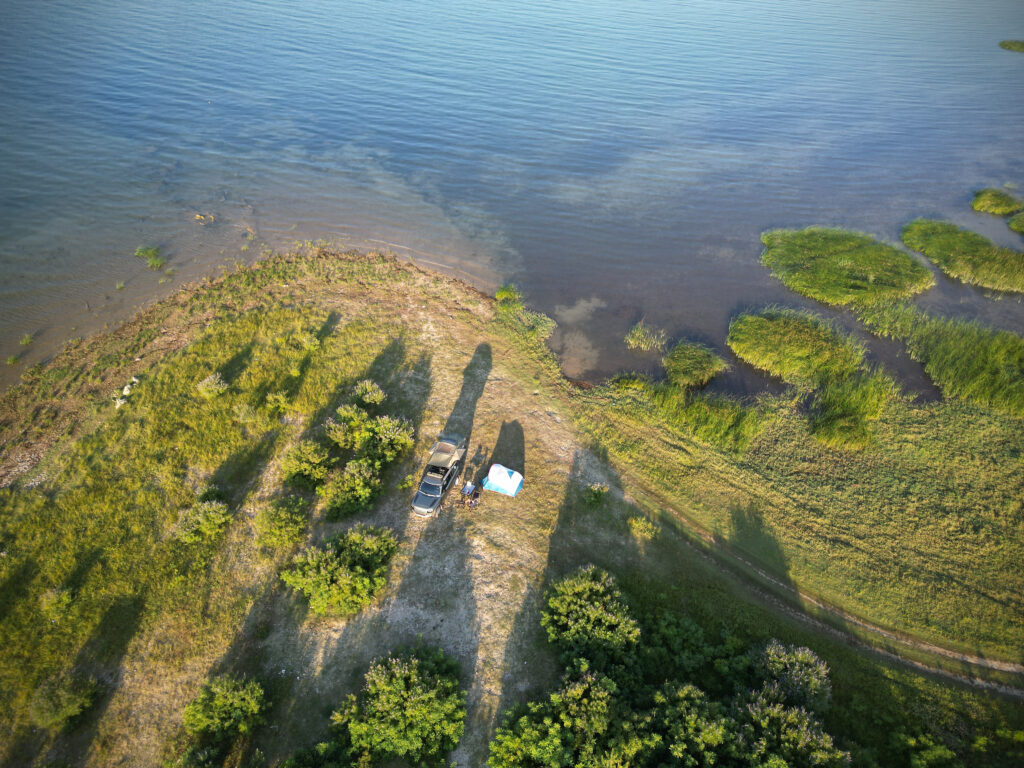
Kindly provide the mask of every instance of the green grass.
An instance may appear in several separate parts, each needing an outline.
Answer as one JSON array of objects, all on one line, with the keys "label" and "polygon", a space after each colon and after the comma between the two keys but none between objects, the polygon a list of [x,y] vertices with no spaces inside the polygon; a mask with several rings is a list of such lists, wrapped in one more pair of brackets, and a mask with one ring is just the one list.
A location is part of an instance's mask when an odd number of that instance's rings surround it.
[{"label": "green grass", "polygon": [[999,43],[1000,47],[1006,50],[1018,52],[1024,52],[1024,40],[1004,40]]},{"label": "green grass", "polygon": [[726,370],[728,366],[722,358],[703,345],[680,342],[662,359],[669,382],[683,388],[704,386],[716,375]]},{"label": "green grass", "polygon": [[10,366],[17,364],[20,358],[20,355],[9,355],[6,359],[6,364]]},{"label": "green grass", "polygon": [[826,380],[850,376],[858,370],[864,359],[864,348],[843,336],[827,321],[809,312],[785,309],[768,309],[758,314],[742,314],[730,323],[727,342],[731,349],[745,361],[791,384],[814,387]]},{"label": "green grass", "polygon": [[811,431],[822,442],[835,447],[864,448],[872,443],[869,423],[879,418],[885,405],[897,395],[898,390],[891,378],[876,370],[869,370],[864,363],[864,348],[839,332],[830,324],[812,313],[781,309],[770,309],[758,314],[744,314],[734,319],[730,325],[728,344],[742,359],[792,384],[815,392],[810,412]]},{"label": "green grass", "polygon": [[902,240],[907,246],[924,254],[936,264],[945,273],[967,283],[998,290],[1024,292],[1024,253],[996,245],[977,233],[961,229],[950,223],[936,220],[917,219],[903,227]]},{"label": "green grass", "polygon": [[34,338],[32,334],[26,333],[19,339],[19,344],[22,346],[28,346],[32,343]]},{"label": "green grass", "polygon": [[912,358],[923,364],[927,373],[947,397],[961,398],[1012,416],[1024,417],[1024,339],[1015,333],[987,328],[975,323],[932,316],[912,306],[894,304],[867,308],[861,311],[860,317],[870,330],[879,335],[904,341]]},{"label": "green grass", "polygon": [[1011,230],[1018,233],[1024,234],[1024,211],[1011,217],[1008,222],[1008,225]]},{"label": "green grass", "polygon": [[838,305],[861,304],[896,298],[908,298],[927,289],[934,284],[931,273],[907,254],[889,245],[876,241],[870,236],[844,230],[813,227],[800,230],[774,230],[763,233],[761,239],[764,246],[762,261],[789,289],[827,304]]},{"label": "green grass", "polygon": [[646,352],[656,351],[663,352],[667,342],[667,335],[664,330],[651,327],[641,320],[628,331],[624,339],[627,346],[630,350]]},{"label": "green grass", "polygon": [[150,270],[158,271],[162,269],[166,261],[160,254],[160,249],[156,246],[139,246],[134,253],[135,257],[144,260]]},{"label": "green grass", "polygon": [[1013,214],[1024,210],[1024,203],[1003,190],[994,188],[987,188],[978,192],[972,200],[972,208],[977,211],[1002,216]]}]

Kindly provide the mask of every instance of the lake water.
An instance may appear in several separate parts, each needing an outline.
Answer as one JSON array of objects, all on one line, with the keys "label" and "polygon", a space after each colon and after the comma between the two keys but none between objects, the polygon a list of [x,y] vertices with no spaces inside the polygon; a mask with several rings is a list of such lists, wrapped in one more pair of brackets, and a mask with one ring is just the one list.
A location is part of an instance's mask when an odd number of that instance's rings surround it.
[{"label": "lake water", "polygon": [[[561,326],[551,342],[570,376],[595,379],[619,369],[654,366],[656,359],[630,356],[620,339],[639,317],[722,350],[730,316],[771,302],[812,306],[782,288],[758,262],[763,229],[817,224],[853,227],[896,242],[901,224],[918,215],[945,217],[1019,249],[1023,242],[999,220],[969,211],[971,192],[983,186],[1024,185],[1024,56],[997,48],[1001,38],[1024,38],[1024,4],[1019,0],[776,0],[518,2],[390,0],[257,2],[102,0],[4,0],[0,19],[0,355],[23,354],[22,364],[3,367],[3,384],[68,339],[114,323],[185,281],[305,238],[330,238],[348,246],[383,246],[465,276],[487,289],[510,279],[521,285],[531,305],[553,315]],[[993,297],[941,278],[922,305],[1022,332],[1024,307],[1017,297]],[[930,391],[921,371],[894,346],[872,341],[872,350],[918,392]],[[159,244],[175,272],[162,277],[131,256],[141,244]],[[766,382],[740,364],[717,386],[740,392],[758,391]],[[17,342],[27,332],[36,338],[27,348]]]}]

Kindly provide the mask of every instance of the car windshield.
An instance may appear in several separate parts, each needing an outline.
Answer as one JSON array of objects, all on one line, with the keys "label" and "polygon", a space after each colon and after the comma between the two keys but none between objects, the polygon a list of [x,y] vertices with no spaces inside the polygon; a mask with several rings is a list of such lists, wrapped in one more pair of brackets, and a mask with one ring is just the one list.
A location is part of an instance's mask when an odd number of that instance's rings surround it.
[{"label": "car windshield", "polygon": [[424,478],[418,490],[419,495],[424,495],[434,497],[440,496],[441,492],[441,483],[440,478]]},{"label": "car windshield", "polygon": [[417,493],[413,502],[413,507],[420,509],[432,509],[437,502],[439,494],[432,495],[423,493],[422,490]]}]

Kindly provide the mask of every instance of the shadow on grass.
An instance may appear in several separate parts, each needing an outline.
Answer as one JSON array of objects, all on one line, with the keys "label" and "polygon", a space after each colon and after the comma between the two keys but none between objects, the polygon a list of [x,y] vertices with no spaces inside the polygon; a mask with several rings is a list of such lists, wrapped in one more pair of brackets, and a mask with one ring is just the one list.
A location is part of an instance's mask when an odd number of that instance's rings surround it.
[{"label": "shadow on grass", "polygon": [[481,343],[477,347],[470,361],[463,372],[463,381],[460,393],[444,426],[442,434],[450,435],[454,434],[467,440],[467,446],[471,440],[477,405],[485,387],[492,368],[492,350],[489,344]]},{"label": "shadow on grass", "polygon": [[145,595],[139,594],[119,598],[108,608],[88,639],[80,649],[72,666],[73,674],[87,675],[98,682],[98,692],[89,709],[80,716],[68,722],[62,730],[48,756],[48,764],[54,764],[61,755],[76,755],[83,764],[97,735],[99,725],[121,681],[121,665],[130,643],[141,625],[145,606]]},{"label": "shadow on grass", "polygon": [[[258,746],[274,761],[325,738],[330,714],[341,705],[344,695],[357,690],[371,660],[402,645],[412,644],[420,634],[429,642],[429,628],[425,631],[420,620],[401,621],[391,615],[408,611],[417,598],[400,586],[398,592],[348,620],[310,616],[306,599],[282,585],[276,569],[263,585],[230,648],[210,670],[209,676],[231,673],[249,676],[262,684],[269,706],[268,721],[287,725],[281,728],[265,728],[231,746],[230,755],[240,758]],[[387,394],[383,409],[390,414],[410,419],[415,431],[419,430],[431,388],[431,358],[424,354],[410,361],[405,341],[398,337],[385,346],[360,377],[375,380]],[[464,531],[445,519],[434,521],[423,534],[407,566],[419,588],[446,594],[446,586],[431,586],[434,580],[423,571],[433,564],[461,563],[453,577],[465,574],[467,546]],[[394,493],[378,503],[373,511],[355,516],[340,525],[315,523],[311,540],[320,542],[326,534],[361,522],[388,527],[402,540],[409,513],[405,497]],[[350,396],[353,380],[344,380],[333,390],[311,420],[306,435],[313,433],[332,412]],[[443,543],[454,548],[452,553],[441,556],[430,551]],[[472,588],[459,586],[455,588],[472,596]],[[426,535],[438,525],[448,529]],[[439,626],[438,635],[448,630]]]}]

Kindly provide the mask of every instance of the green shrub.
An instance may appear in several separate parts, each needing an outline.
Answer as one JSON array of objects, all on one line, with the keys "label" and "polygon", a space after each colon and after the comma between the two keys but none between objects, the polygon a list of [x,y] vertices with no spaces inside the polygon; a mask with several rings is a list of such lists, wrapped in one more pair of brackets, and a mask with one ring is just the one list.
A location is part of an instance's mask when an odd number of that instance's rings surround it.
[{"label": "green shrub", "polygon": [[977,193],[971,203],[973,210],[1002,216],[1013,214],[1024,210],[1024,203],[1003,190],[992,188],[987,188]]},{"label": "green shrub", "polygon": [[[615,706],[616,684],[604,675],[587,672],[577,676],[567,676],[558,690],[550,695],[547,701],[529,704],[524,707],[509,710],[490,744],[489,768],[569,768],[575,766],[609,766],[644,765],[639,759],[626,762],[603,759],[611,757],[601,747],[622,733],[624,722]],[[636,750],[630,750],[636,759]]]},{"label": "green shrub", "polygon": [[316,494],[323,498],[328,519],[336,520],[368,509],[382,485],[379,471],[374,462],[366,458],[350,460],[340,473],[334,475],[323,484],[317,487]]},{"label": "green shrub", "polygon": [[810,648],[785,645],[773,638],[766,645],[758,660],[757,668],[767,684],[779,692],[785,704],[804,708],[819,713],[826,711],[831,699],[831,687],[828,666]]},{"label": "green shrub", "polygon": [[149,268],[155,271],[161,270],[167,261],[160,255],[160,249],[155,246],[139,246],[135,252],[135,257],[144,260]]},{"label": "green shrub", "polygon": [[212,399],[218,396],[227,390],[228,385],[224,380],[219,372],[214,372],[200,381],[196,386],[197,390],[202,397],[206,399]]},{"label": "green shrub", "polygon": [[323,482],[327,477],[330,467],[334,463],[325,447],[313,440],[303,440],[288,452],[282,461],[281,470],[286,482],[301,487],[314,488]]},{"label": "green shrub", "polygon": [[372,380],[366,379],[356,383],[354,387],[354,398],[365,406],[370,407],[380,405],[386,399],[386,395],[379,385]]},{"label": "green shrub", "polygon": [[231,521],[232,515],[227,505],[221,501],[213,500],[205,500],[188,509],[182,515],[174,537],[187,544],[193,544],[205,541],[212,541],[221,535]]},{"label": "green shrub", "polygon": [[844,768],[850,764],[850,754],[836,748],[831,737],[804,708],[789,707],[773,698],[770,692],[762,690],[735,707],[733,716],[740,723],[738,751],[753,765],[784,765],[793,768]]},{"label": "green shrub", "polygon": [[676,765],[696,767],[701,766],[730,765],[737,756],[735,749],[739,726],[726,712],[725,707],[707,698],[703,691],[690,684],[672,683],[655,694],[657,729],[664,733],[665,745]]},{"label": "green shrub", "polygon": [[630,350],[647,352],[654,351],[663,352],[667,341],[667,333],[662,329],[657,329],[647,325],[642,319],[632,327],[627,333],[624,340]]},{"label": "green shrub", "polygon": [[384,588],[389,564],[397,548],[397,541],[390,530],[359,525],[346,532],[328,539],[322,548],[312,548],[302,552],[280,576],[285,583],[307,595],[312,613],[345,616],[353,615],[371,603]]},{"label": "green shrub", "polygon": [[726,370],[728,366],[723,359],[702,345],[689,343],[679,343],[662,359],[668,380],[675,385],[683,388],[704,386],[716,375]]},{"label": "green shrub", "polygon": [[932,286],[935,282],[930,272],[906,253],[863,234],[837,229],[813,227],[801,230],[775,230],[763,233],[761,239],[765,248],[761,260],[789,289],[827,304],[838,305],[862,304],[897,298],[908,298]]},{"label": "green shrub", "polygon": [[56,729],[83,713],[91,706],[99,689],[96,681],[90,678],[76,676],[69,678],[64,677],[47,679],[36,688],[32,695],[28,708],[29,720],[34,726],[44,729]]},{"label": "green shrub", "polygon": [[249,732],[260,722],[264,706],[263,689],[257,682],[230,675],[224,675],[214,678],[204,685],[197,697],[184,708],[184,727],[193,738],[201,738],[216,742],[222,742]]},{"label": "green shrub", "polygon": [[584,492],[584,498],[587,505],[591,507],[596,507],[600,506],[609,490],[609,486],[605,483],[595,482],[588,485]]},{"label": "green shrub", "polygon": [[609,662],[620,660],[639,640],[640,630],[609,574],[592,566],[587,566],[576,573],[554,583],[548,591],[541,621],[550,642],[559,647],[565,658],[580,656],[592,660],[599,669]]},{"label": "green shrub", "polygon": [[946,274],[970,284],[1000,290],[1024,292],[1024,253],[996,245],[977,233],[961,229],[951,223],[933,220],[917,219],[904,226],[902,234],[903,242],[909,247],[926,255]]},{"label": "green shrub", "polygon": [[308,504],[302,499],[294,496],[290,496],[275,500],[270,504],[259,511],[255,518],[254,523],[258,542],[263,546],[278,547],[289,547],[300,543],[305,537],[308,520]]},{"label": "green shrub", "polygon": [[627,518],[627,524],[633,537],[640,541],[650,541],[658,537],[660,533],[660,527],[655,523],[646,517],[638,515]]},{"label": "green shrub", "polygon": [[376,764],[398,758],[412,765],[442,767],[446,765],[446,757],[457,745],[464,731],[466,693],[459,688],[457,663],[438,650],[419,648],[408,653],[377,660],[370,667],[365,678],[365,684],[358,700],[353,695],[332,717],[332,724],[347,737],[352,755]]},{"label": "green shrub", "polygon": [[336,411],[336,419],[329,419],[324,426],[324,431],[329,440],[341,449],[358,453],[362,451],[372,438],[371,423],[371,418],[364,410],[353,404],[347,404],[339,407]]}]

